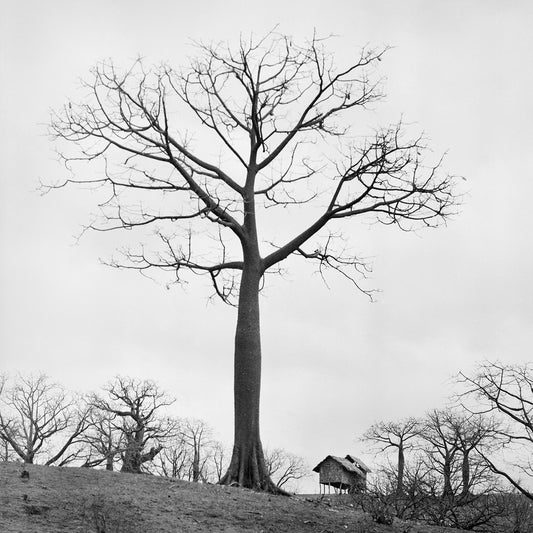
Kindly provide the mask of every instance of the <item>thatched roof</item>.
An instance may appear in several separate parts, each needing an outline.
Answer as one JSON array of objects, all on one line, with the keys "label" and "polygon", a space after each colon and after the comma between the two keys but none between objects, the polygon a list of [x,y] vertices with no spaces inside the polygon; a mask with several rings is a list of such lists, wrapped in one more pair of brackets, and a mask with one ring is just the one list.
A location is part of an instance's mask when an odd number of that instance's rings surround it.
[{"label": "thatched roof", "polygon": [[355,464],[362,470],[368,473],[372,470],[362,461],[358,458],[352,455],[349,454],[344,458]]},{"label": "thatched roof", "polygon": [[[320,468],[323,463],[329,460],[334,461],[344,468],[347,472],[356,474],[362,477],[366,476],[364,469],[358,467],[355,462],[347,458],[348,457],[354,457],[352,456],[347,456],[346,458],[336,456],[328,455],[325,459],[318,464],[313,470],[318,473],[320,472]],[[365,466],[365,469],[369,468]]]}]

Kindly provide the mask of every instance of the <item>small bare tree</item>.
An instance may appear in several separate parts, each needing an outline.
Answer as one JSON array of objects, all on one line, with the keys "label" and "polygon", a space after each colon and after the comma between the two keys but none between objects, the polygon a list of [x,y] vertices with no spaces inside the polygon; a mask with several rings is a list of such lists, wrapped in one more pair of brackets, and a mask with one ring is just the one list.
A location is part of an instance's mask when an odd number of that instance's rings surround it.
[{"label": "small bare tree", "polygon": [[[421,135],[408,136],[402,123],[350,133],[351,123],[361,124],[363,110],[381,98],[380,84],[372,74],[386,50],[363,49],[347,64],[338,69],[323,40],[314,36],[302,45],[274,32],[261,39],[241,40],[236,47],[199,44],[199,54],[183,72],[166,66],[148,71],[140,61],[122,73],[111,62],[97,66],[85,87],[89,98],[80,104],[70,102],[52,118],[52,132],[58,140],[76,145],[75,152],[61,151],[68,167],[82,160],[101,164],[101,169],[93,176],[74,174],[67,182],[106,188],[109,195],[100,203],[102,217],[89,227],[99,231],[151,228],[155,242],[124,250],[122,257],[111,261],[113,266],[146,271],[160,269],[174,273],[176,283],[185,282],[190,274],[204,274],[212,281],[214,293],[224,301],[238,306],[234,358],[234,447],[228,471],[220,482],[279,492],[268,476],[259,431],[261,355],[259,295],[266,274],[280,272],[280,264],[290,257],[312,261],[322,275],[329,269],[340,273],[362,290],[360,280],[369,267],[347,247],[340,228],[351,219],[374,221],[408,230],[418,227],[437,226],[447,218],[456,200],[452,178],[440,171],[440,160],[428,162],[426,142]],[[302,227],[273,237],[261,223],[261,211],[303,210]],[[195,119],[200,135],[193,140],[187,126]]]},{"label": "small bare tree", "polygon": [[[8,461],[12,459],[12,450],[7,441],[2,437],[0,431],[0,461]],[[4,374],[0,374],[0,400],[4,391],[7,378]]]},{"label": "small bare tree", "polygon": [[185,418],[174,420],[176,430],[173,436],[165,441],[164,447],[158,455],[155,465],[154,472],[164,476],[195,482],[219,482],[223,475],[223,470],[227,465],[227,455],[223,444],[213,438],[213,431],[204,420]]},{"label": "small bare tree", "polygon": [[163,442],[177,431],[172,419],[160,417],[160,410],[172,404],[174,400],[168,398],[166,394],[160,390],[154,382],[148,380],[138,381],[130,378],[118,377],[104,389],[105,396],[94,395],[91,399],[91,403],[94,408],[106,414],[112,421],[112,426],[119,427],[122,433],[122,451],[121,455],[123,472],[140,473],[144,464],[152,461],[163,448]]},{"label": "small bare tree", "polygon": [[[503,477],[516,489],[529,499],[533,501],[533,493],[513,470],[522,474],[528,479],[533,479],[533,466],[529,458],[533,451],[533,364],[517,365],[506,365],[498,363],[487,362],[480,365],[472,377],[460,373],[458,380],[466,387],[466,391],[462,394],[466,408],[475,413],[490,413],[499,417],[506,424],[498,429],[498,434],[512,447],[517,460],[510,466],[501,466],[484,451],[480,450],[482,456],[493,472]],[[525,451],[526,458],[521,461],[520,457]],[[472,405],[471,399],[475,400],[476,404]]]},{"label": "small bare tree", "polygon": [[488,453],[502,442],[498,437],[498,426],[494,418],[464,412],[450,412],[448,422],[455,432],[457,439],[457,444],[460,455],[461,468],[461,498],[469,497],[474,490],[478,494],[490,492],[495,488],[494,478],[480,453]]},{"label": "small bare tree", "polygon": [[228,466],[228,456],[226,448],[222,442],[218,441],[214,441],[211,452],[211,456],[212,474],[215,482],[220,482]]},{"label": "small bare tree", "polygon": [[180,430],[181,436],[188,447],[191,455],[190,481],[197,482],[202,481],[206,481],[208,476],[207,471],[208,462],[210,458],[210,449],[212,442],[212,433],[211,429],[204,421],[197,419],[184,419],[180,426]]},{"label": "small bare tree", "polygon": [[154,462],[154,472],[165,477],[178,479],[189,480],[192,462],[190,447],[186,441],[182,432],[178,430],[172,437],[166,440],[165,445]]},{"label": "small bare tree", "polygon": [[397,481],[395,490],[398,495],[402,494],[404,490],[405,452],[412,447],[416,438],[419,437],[422,428],[420,422],[416,419],[411,417],[398,422],[378,422],[372,425],[363,435],[362,440],[376,444],[381,452],[390,449],[395,449],[397,452]]},{"label": "small bare tree", "polygon": [[126,448],[125,435],[124,435],[122,419],[116,414],[92,408],[89,417],[89,426],[82,439],[83,459],[84,457],[83,467],[95,467],[105,463],[106,470],[110,471],[114,470],[114,465]]},{"label": "small bare tree", "polygon": [[272,450],[265,449],[265,459],[269,475],[279,489],[283,488],[292,481],[293,482],[301,479],[309,475],[309,468],[304,459],[296,455],[290,453],[281,448],[276,448]]},{"label": "small bare tree", "polygon": [[0,439],[0,461],[10,461],[14,459],[13,451],[10,447],[8,442],[1,438]]},{"label": "small bare tree", "polygon": [[427,414],[424,420],[421,436],[425,444],[425,450],[428,460],[428,467],[439,473],[442,479],[442,498],[452,498],[456,491],[458,467],[457,458],[459,454],[459,440],[452,421],[449,411],[435,409]]},{"label": "small bare tree", "polygon": [[[30,464],[35,462],[39,457],[44,456],[42,460],[46,465],[65,465],[77,459],[80,453],[78,447],[89,424],[88,409],[67,394],[61,386],[50,381],[47,376],[41,374],[37,376],[19,376],[15,383],[0,395],[0,439],[23,461]],[[5,390],[5,379],[3,385]]]}]

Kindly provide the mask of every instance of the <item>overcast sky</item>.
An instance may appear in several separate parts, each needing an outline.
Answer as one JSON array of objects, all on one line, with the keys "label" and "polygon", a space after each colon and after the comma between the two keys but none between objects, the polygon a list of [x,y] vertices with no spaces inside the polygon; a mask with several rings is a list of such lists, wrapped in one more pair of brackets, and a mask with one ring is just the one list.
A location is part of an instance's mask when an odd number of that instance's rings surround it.
[{"label": "overcast sky", "polygon": [[39,182],[65,177],[45,130],[50,108],[58,108],[70,97],[76,100],[78,82],[98,60],[109,58],[126,67],[140,54],[152,63],[186,64],[190,39],[235,41],[241,32],[262,34],[279,24],[279,31],[300,39],[313,33],[338,35],[330,45],[342,64],[362,45],[393,46],[380,65],[387,97],[375,113],[408,121],[427,133],[436,154],[447,151],[446,169],[467,179],[460,184],[466,195],[459,214],[441,229],[405,234],[392,227],[366,227],[352,220],[345,228],[353,248],[373,262],[373,273],[366,285],[381,290],[374,304],[344,280],[331,277],[329,289],[316,277],[292,264],[287,277],[271,280],[261,303],[263,348],[262,441],[268,447],[281,447],[306,458],[311,467],[328,454],[368,456],[358,438],[373,421],[421,415],[428,409],[443,406],[451,390],[450,378],[459,371],[470,372],[483,358],[521,364],[531,359],[533,308],[533,218],[531,214],[533,151],[533,4],[528,1],[300,1],[272,0],[268,2],[91,1],[86,3],[57,0],[8,2],[0,20],[0,183],[0,368],[8,373],[42,371],[73,390],[90,391],[117,374],[153,379],[177,398],[175,415],[204,418],[229,446],[233,432],[232,364],[235,311],[219,302],[208,304],[205,282],[169,290],[132,272],[116,271],[99,263],[112,252],[110,241],[91,233],[76,243],[76,235],[95,209],[95,197],[86,191],[62,190],[43,197],[36,191]]}]

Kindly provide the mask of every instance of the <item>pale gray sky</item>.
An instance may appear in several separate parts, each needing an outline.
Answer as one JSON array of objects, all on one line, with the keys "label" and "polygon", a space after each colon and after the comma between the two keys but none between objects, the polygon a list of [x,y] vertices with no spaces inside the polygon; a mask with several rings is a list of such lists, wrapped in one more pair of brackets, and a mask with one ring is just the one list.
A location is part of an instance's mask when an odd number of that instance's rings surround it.
[{"label": "pale gray sky", "polygon": [[529,205],[533,192],[533,56],[532,2],[462,1],[274,1],[257,3],[252,10],[250,2],[98,1],[83,3],[55,0],[50,2],[24,1],[4,5],[0,26],[0,181],[0,369],[9,372],[43,371],[73,390],[92,390],[118,373],[155,380],[177,397],[176,415],[204,418],[229,445],[232,438],[232,352],[235,312],[221,303],[207,304],[205,283],[168,290],[134,273],[116,271],[100,265],[97,258],[109,256],[121,236],[86,235],[77,245],[74,237],[94,209],[94,197],[86,191],[62,190],[42,198],[35,190],[39,181],[65,177],[46,135],[47,109],[61,106],[96,62],[109,57],[125,67],[139,54],[154,63],[165,61],[182,66],[191,52],[188,39],[236,40],[241,32],[264,33],[279,23],[279,31],[299,38],[318,33],[339,35],[331,44],[341,63],[359,45],[394,46],[381,64],[388,97],[370,118],[403,118],[426,132],[436,153],[448,151],[446,168],[467,178],[462,186],[467,193],[461,214],[440,230],[406,234],[392,228],[347,225],[353,248],[373,259],[374,271],[369,285],[383,290],[373,304],[342,279],[330,278],[330,289],[294,263],[287,278],[272,280],[262,302],[263,353],[262,438],[267,447],[278,446],[305,457],[312,466],[327,454],[362,453],[357,437],[375,420],[422,415],[426,409],[441,406],[450,392],[449,377],[485,358],[520,364],[531,359],[533,292],[530,276],[533,271],[533,221]]}]

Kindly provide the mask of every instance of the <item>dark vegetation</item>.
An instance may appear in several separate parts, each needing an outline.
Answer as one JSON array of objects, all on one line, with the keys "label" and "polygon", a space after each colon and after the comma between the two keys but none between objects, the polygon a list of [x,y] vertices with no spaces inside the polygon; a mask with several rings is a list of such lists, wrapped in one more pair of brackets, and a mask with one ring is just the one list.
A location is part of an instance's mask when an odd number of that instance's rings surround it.
[{"label": "dark vegetation", "polygon": [[400,421],[378,422],[372,425],[363,436],[363,440],[372,445],[381,455],[381,463],[367,494],[361,497],[361,504],[381,522],[390,521],[394,517],[474,531],[497,533],[525,533],[533,531],[533,494],[531,490],[533,479],[530,458],[533,451],[533,435],[531,423],[533,415],[533,369],[530,365],[508,366],[497,363],[483,363],[472,377],[461,373],[458,379],[460,390],[449,408],[432,410],[420,419],[408,418]]}]

